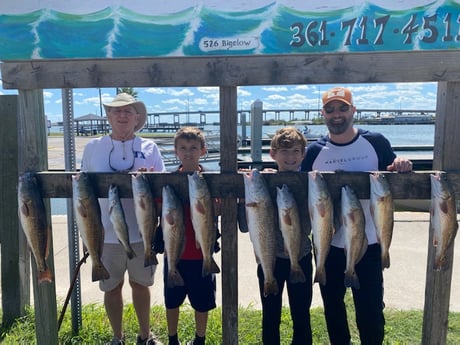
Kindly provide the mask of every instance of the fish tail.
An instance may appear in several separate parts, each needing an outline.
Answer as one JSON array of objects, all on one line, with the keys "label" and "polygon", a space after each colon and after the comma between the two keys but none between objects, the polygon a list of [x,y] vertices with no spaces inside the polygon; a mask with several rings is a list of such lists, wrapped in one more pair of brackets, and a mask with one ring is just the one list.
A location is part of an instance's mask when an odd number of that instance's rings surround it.
[{"label": "fish tail", "polygon": [[390,257],[388,252],[384,252],[386,253],[382,253],[382,269],[389,268],[390,266]]},{"label": "fish tail", "polygon": [[447,269],[448,267],[447,260],[445,256],[440,256],[435,258],[434,269],[438,271],[443,271]]},{"label": "fish tail", "polygon": [[344,284],[346,288],[350,287],[355,289],[359,289],[360,287],[360,285],[358,277],[356,274],[356,272],[352,271],[354,272],[345,272]]},{"label": "fish tail", "polygon": [[184,281],[181,275],[177,269],[172,270],[168,271],[167,284],[168,288],[172,288],[178,286],[184,286]]},{"label": "fish tail", "polygon": [[202,273],[202,277],[204,277],[210,274],[215,273],[220,273],[220,269],[212,256],[210,258],[203,261]]},{"label": "fish tail", "polygon": [[154,265],[158,265],[158,261],[155,254],[151,249],[148,253],[145,253],[144,260],[144,267],[146,267]]},{"label": "fish tail", "polygon": [[291,283],[302,283],[306,282],[306,278],[305,275],[300,266],[294,267],[291,266],[290,276],[289,278]]},{"label": "fish tail", "polygon": [[109,273],[103,265],[104,264],[101,263],[93,265],[92,274],[92,281],[106,280],[110,278],[110,274]]},{"label": "fish tail", "polygon": [[270,294],[277,295],[279,291],[277,281],[273,279],[274,280],[269,281],[265,281],[264,286],[264,297],[266,297]]},{"label": "fish tail", "polygon": [[326,285],[326,273],[324,269],[324,268],[320,269],[317,269],[315,273],[315,275],[314,282],[318,282],[320,284],[324,286]]},{"label": "fish tail", "polygon": [[40,284],[44,282],[49,282],[50,284],[53,280],[51,271],[49,268],[45,268],[47,269],[38,273],[38,283]]},{"label": "fish tail", "polygon": [[136,258],[136,253],[134,251],[130,246],[127,252],[126,250],[126,253],[129,260],[130,258],[130,260],[134,258],[135,256]]}]

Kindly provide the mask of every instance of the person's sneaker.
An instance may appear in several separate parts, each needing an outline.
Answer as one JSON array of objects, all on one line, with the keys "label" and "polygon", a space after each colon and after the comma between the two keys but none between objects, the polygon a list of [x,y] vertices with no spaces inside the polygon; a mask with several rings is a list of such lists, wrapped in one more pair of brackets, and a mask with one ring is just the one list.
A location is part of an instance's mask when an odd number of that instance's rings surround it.
[{"label": "person's sneaker", "polygon": [[163,345],[163,343],[159,340],[151,333],[149,337],[145,339],[141,339],[139,335],[138,334],[136,344],[139,345]]},{"label": "person's sneaker", "polygon": [[124,338],[113,337],[111,341],[105,344],[108,345],[125,345],[125,341]]}]

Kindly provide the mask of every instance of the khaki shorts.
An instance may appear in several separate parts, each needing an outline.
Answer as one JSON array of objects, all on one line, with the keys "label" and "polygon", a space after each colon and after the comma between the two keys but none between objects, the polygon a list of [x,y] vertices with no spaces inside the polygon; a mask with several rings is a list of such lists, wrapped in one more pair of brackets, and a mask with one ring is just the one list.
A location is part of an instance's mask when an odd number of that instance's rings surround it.
[{"label": "khaki shorts", "polygon": [[100,290],[105,292],[110,291],[117,287],[124,278],[126,272],[128,272],[129,280],[144,286],[152,286],[154,282],[154,275],[157,265],[155,265],[144,267],[144,247],[142,242],[137,243],[132,243],[131,245],[137,256],[129,260],[121,244],[104,244],[103,249],[103,253],[101,257],[102,262],[110,274],[110,278],[107,280],[103,280],[99,281]]}]

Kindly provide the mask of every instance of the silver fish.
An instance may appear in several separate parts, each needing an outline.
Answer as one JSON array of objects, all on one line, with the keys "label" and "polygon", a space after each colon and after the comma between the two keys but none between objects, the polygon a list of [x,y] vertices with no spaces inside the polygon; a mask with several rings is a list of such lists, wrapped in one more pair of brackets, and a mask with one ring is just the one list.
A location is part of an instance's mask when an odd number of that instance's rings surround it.
[{"label": "silver fish", "polygon": [[213,203],[206,181],[200,172],[195,171],[194,173],[188,175],[188,183],[191,218],[197,243],[201,250],[203,258],[202,276],[221,272],[212,255],[213,253],[217,234],[214,221],[213,208]]},{"label": "silver fish", "polygon": [[394,204],[392,195],[387,181],[384,174],[380,173],[374,173],[369,175],[370,181],[370,210],[374,224],[376,228],[377,238],[381,248],[382,268],[390,268],[390,260],[389,249],[391,244],[394,222]]},{"label": "silver fish", "polygon": [[143,242],[144,246],[144,267],[159,264],[155,253],[152,248],[152,243],[158,224],[158,217],[155,206],[154,199],[149,183],[145,174],[139,172],[138,174],[132,175],[132,189],[136,219]]},{"label": "silver fish", "polygon": [[37,269],[37,277],[39,282],[53,282],[52,273],[46,262],[49,252],[51,241],[51,227],[47,219],[46,211],[44,203],[40,193],[37,178],[34,173],[26,173],[19,177],[18,188],[18,214],[22,228],[31,251],[34,257]]},{"label": "silver fish", "polygon": [[439,270],[444,270],[448,268],[446,253],[453,244],[457,233],[458,227],[456,205],[455,195],[447,180],[445,172],[438,172],[430,175],[431,185],[431,204],[430,208],[431,218],[431,225],[433,229],[433,239],[435,247],[435,254],[434,269]]},{"label": "silver fish", "polygon": [[125,251],[128,258],[131,259],[136,256],[136,255],[130,244],[129,239],[129,231],[121,201],[119,195],[119,188],[115,185],[111,184],[109,187],[108,199],[109,201],[109,216],[111,221],[113,225],[114,230],[120,243],[123,247]]},{"label": "silver fish", "polygon": [[260,263],[263,271],[265,280],[264,285],[264,296],[271,294],[277,295],[279,290],[277,282],[274,276],[274,270],[276,258],[276,240],[275,217],[275,209],[265,181],[262,175],[254,168],[251,172],[243,174],[245,193],[245,205],[248,230],[258,264]]},{"label": "silver fish", "polygon": [[179,200],[171,186],[167,185],[162,188],[162,225],[165,248],[165,253],[168,265],[167,280],[167,286],[171,288],[177,286],[183,286],[184,282],[182,277],[177,269],[177,265],[179,261],[185,246],[185,230],[183,208],[181,201]]},{"label": "silver fish", "polygon": [[355,192],[351,187],[346,185],[342,187],[341,196],[341,210],[343,231],[345,231],[345,243],[346,265],[344,283],[346,287],[352,287],[356,289],[360,289],[360,283],[355,271],[355,266],[361,259],[366,252],[368,243],[365,231],[365,218],[362,206]]},{"label": "silver fish", "polygon": [[284,245],[290,259],[290,274],[289,278],[291,283],[305,282],[306,278],[299,263],[301,253],[302,237],[302,228],[300,223],[300,219],[298,207],[293,195],[289,188],[286,184],[283,184],[281,188],[277,186],[277,202],[279,225],[283,237]]},{"label": "silver fish", "polygon": [[334,207],[332,199],[326,183],[321,173],[317,171],[312,171],[308,173],[308,206],[311,223],[313,242],[315,253],[315,257],[316,269],[314,281],[324,286],[327,280],[326,277],[325,264],[330,248],[333,235],[335,231],[334,224]]},{"label": "silver fish", "polygon": [[101,260],[104,238],[104,229],[102,224],[100,207],[87,173],[84,171],[72,176],[73,200],[74,211],[78,229],[82,237],[83,243],[91,258],[92,262],[92,281],[104,280],[109,279],[110,275],[102,263]]}]

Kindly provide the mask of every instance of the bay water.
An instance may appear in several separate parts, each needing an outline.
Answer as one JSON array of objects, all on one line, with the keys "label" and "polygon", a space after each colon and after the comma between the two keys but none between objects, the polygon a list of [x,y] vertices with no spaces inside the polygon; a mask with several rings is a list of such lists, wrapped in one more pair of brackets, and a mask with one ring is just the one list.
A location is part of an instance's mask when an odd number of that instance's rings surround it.
[{"label": "bay water", "polygon": [[[420,124],[418,125],[356,125],[356,127],[362,128],[370,131],[382,133],[390,142],[394,146],[430,146],[434,145],[434,137],[435,125],[431,124]],[[53,215],[67,214],[66,199],[51,199],[51,207]],[[413,157],[420,156],[432,156],[432,151],[397,151],[397,156],[404,156]],[[262,137],[267,137],[285,126],[263,126],[262,131]],[[324,125],[312,125],[308,126],[313,134],[323,135],[327,133],[327,127]],[[215,160],[204,161],[203,164],[208,170],[219,170],[219,162]],[[209,125],[211,126],[205,126],[204,130],[208,133],[219,133],[221,127]],[[237,126],[237,134],[241,136],[243,132],[242,126]],[[250,126],[246,126],[246,136],[250,136],[251,130]],[[173,170],[176,166],[168,166],[168,170]],[[268,155],[264,155],[263,160],[269,158]]]}]

